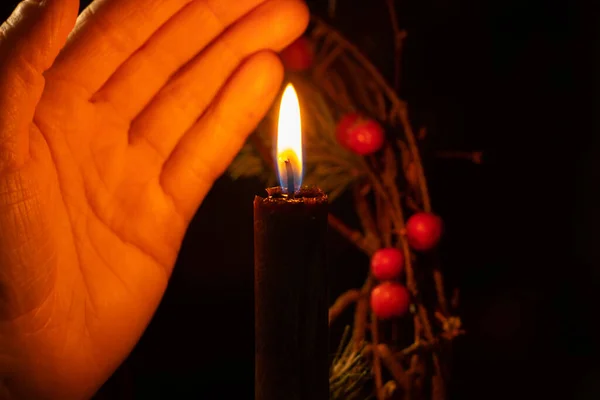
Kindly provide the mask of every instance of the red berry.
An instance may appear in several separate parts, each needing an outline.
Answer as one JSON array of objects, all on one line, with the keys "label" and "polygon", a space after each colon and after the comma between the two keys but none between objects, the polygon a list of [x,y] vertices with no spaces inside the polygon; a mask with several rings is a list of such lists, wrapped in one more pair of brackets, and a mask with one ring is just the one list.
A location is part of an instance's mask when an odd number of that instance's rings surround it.
[{"label": "red berry", "polygon": [[340,144],[344,147],[360,155],[366,155],[371,154],[379,150],[383,145],[385,137],[384,131],[380,124],[374,120],[357,113],[348,113],[338,123],[336,130],[336,136]]},{"label": "red berry", "polygon": [[371,309],[379,319],[390,319],[390,318],[403,316],[409,310],[410,300],[409,292],[406,287],[396,282],[385,282],[378,285],[372,290],[370,299]]},{"label": "red berry", "polygon": [[443,224],[441,218],[431,213],[422,212],[412,215],[408,220],[406,226],[406,234],[409,245],[414,249],[418,251],[426,251],[435,247],[439,242],[442,232]]},{"label": "red berry", "polygon": [[403,271],[404,265],[404,256],[402,252],[395,248],[383,248],[375,252],[371,259],[371,271],[373,276],[380,281],[395,279],[399,277]]},{"label": "red berry", "polygon": [[313,63],[313,47],[310,41],[305,37],[301,37],[281,51],[280,55],[285,68],[291,71],[302,71],[310,68]]}]

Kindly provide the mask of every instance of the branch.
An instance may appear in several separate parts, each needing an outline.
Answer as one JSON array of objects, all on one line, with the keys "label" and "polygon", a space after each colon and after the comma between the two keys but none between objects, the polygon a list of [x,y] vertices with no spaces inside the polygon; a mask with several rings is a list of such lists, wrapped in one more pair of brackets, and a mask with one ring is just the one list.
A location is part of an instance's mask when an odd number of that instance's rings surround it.
[{"label": "branch", "polygon": [[[392,222],[392,210],[389,208],[394,206],[387,203],[380,193],[376,193],[378,211],[380,212],[379,223],[381,227],[380,229],[387,248],[392,246],[391,240]],[[388,181],[395,182],[397,175],[397,165],[395,156],[389,143],[385,148],[384,152],[383,161],[384,167],[383,165],[382,179],[385,186]],[[374,165],[376,160],[371,160]]]},{"label": "branch", "polygon": [[366,239],[359,231],[353,230],[346,225],[339,219],[330,213],[328,216],[328,224],[332,227],[337,231],[345,238],[351,242],[355,245],[361,250],[368,255],[370,256],[377,250],[372,248]]},{"label": "branch", "polygon": [[374,283],[373,277],[370,274],[361,288],[361,295],[357,303],[355,311],[353,333],[354,350],[359,351],[362,346],[364,341],[367,324],[368,310],[369,312],[368,296]]},{"label": "branch", "polygon": [[334,319],[338,317],[349,305],[359,300],[361,296],[361,292],[355,289],[351,289],[339,296],[334,303],[329,309],[329,324],[331,325]]},{"label": "branch", "polygon": [[381,248],[381,241],[377,227],[366,198],[362,192],[362,189],[360,185],[354,185],[353,190],[354,201],[355,203],[357,215],[358,215],[366,237],[371,242],[375,245],[372,247]]},{"label": "branch", "polygon": [[392,221],[397,222],[402,219],[401,212],[398,212],[398,209],[380,181],[377,175],[368,164],[364,159],[362,161],[363,167],[375,190],[381,195],[382,199],[388,203],[390,207],[391,215]]},{"label": "branch", "polygon": [[432,400],[445,400],[446,396],[445,383],[443,378],[442,373],[440,362],[438,354],[434,353],[432,356],[434,365],[434,375],[431,382],[432,388]]},{"label": "branch", "polygon": [[400,82],[400,76],[401,58],[403,43],[403,41],[406,36],[406,32],[400,29],[398,22],[398,19],[395,7],[394,0],[388,0],[386,1],[390,16],[390,20],[392,27],[394,35],[394,88],[397,92],[399,90]]},{"label": "branch", "polygon": [[483,152],[479,151],[466,152],[460,151],[438,151],[434,154],[438,157],[448,159],[464,159],[472,162],[476,164],[482,164],[483,160]]},{"label": "branch", "polygon": [[417,353],[431,350],[437,347],[438,343],[437,338],[433,342],[422,340],[415,342],[409,346],[400,351],[395,354],[395,357],[402,359],[409,357]]},{"label": "branch", "polygon": [[408,146],[411,152],[412,158],[416,168],[419,181],[419,185],[421,192],[423,204],[423,208],[425,212],[431,212],[431,204],[427,184],[425,178],[422,162],[415,138],[414,132],[409,120],[407,107],[404,103],[397,111],[405,132],[406,139],[408,143]]},{"label": "branch", "polygon": [[391,374],[394,379],[403,387],[405,391],[409,391],[410,380],[406,372],[400,363],[397,361],[387,345],[383,344],[379,344],[376,348],[377,348],[377,352],[381,357],[384,364]]},{"label": "branch", "polygon": [[406,206],[412,210],[414,212],[418,212],[422,211],[420,207],[412,197],[405,195],[404,197]]},{"label": "branch", "polygon": [[448,305],[445,293],[445,289],[444,285],[443,276],[439,267],[436,265],[433,269],[433,277],[435,285],[439,305],[441,309],[444,314],[448,314]]},{"label": "branch", "polygon": [[381,233],[383,243],[385,247],[392,247],[391,234],[391,228],[390,213],[388,209],[384,200],[379,193],[376,193],[376,204],[377,214],[378,228]]},{"label": "branch", "polygon": [[[384,400],[383,384],[382,377],[381,364],[380,355],[379,351],[373,351],[373,369],[375,380],[376,391],[376,395],[378,400]],[[371,323],[372,343],[374,349],[378,349],[379,341],[379,337],[378,320],[374,313],[371,313]]]}]

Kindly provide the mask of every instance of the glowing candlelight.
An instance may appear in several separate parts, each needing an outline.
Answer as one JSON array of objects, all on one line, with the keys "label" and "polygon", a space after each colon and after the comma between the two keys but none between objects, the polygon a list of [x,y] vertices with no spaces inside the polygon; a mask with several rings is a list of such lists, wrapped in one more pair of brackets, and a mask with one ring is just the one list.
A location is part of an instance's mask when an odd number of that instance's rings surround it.
[{"label": "glowing candlelight", "polygon": [[292,84],[288,84],[285,89],[280,103],[277,138],[277,172],[280,184],[286,194],[292,196],[300,189],[302,182],[303,165],[302,144],[302,130],[299,101],[297,94]]}]

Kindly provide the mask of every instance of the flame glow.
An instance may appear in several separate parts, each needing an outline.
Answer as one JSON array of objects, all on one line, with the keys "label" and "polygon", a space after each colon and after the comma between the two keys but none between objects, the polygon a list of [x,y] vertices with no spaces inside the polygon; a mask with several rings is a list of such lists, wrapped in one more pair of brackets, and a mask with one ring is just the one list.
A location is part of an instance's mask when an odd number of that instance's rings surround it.
[{"label": "flame glow", "polygon": [[302,129],[298,96],[292,84],[288,84],[285,89],[282,97],[279,112],[277,139],[277,171],[280,185],[286,193],[288,184],[287,179],[286,161],[289,161],[291,167],[293,172],[294,184],[294,193],[300,189],[302,181],[303,166],[302,145]]}]

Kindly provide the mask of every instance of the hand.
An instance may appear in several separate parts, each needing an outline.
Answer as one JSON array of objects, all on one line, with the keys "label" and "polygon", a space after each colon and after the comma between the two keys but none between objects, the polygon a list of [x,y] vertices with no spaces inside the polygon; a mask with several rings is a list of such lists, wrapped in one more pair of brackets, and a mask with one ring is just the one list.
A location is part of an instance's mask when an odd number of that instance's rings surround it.
[{"label": "hand", "polygon": [[129,353],[149,322],[165,290],[186,229],[202,199],[267,110],[279,90],[283,73],[277,56],[270,52],[282,49],[304,31],[309,17],[305,6],[297,0],[97,0],[77,20],[78,0],[24,1],[0,30],[0,55],[0,376],[5,397],[66,400],[91,397]]}]

